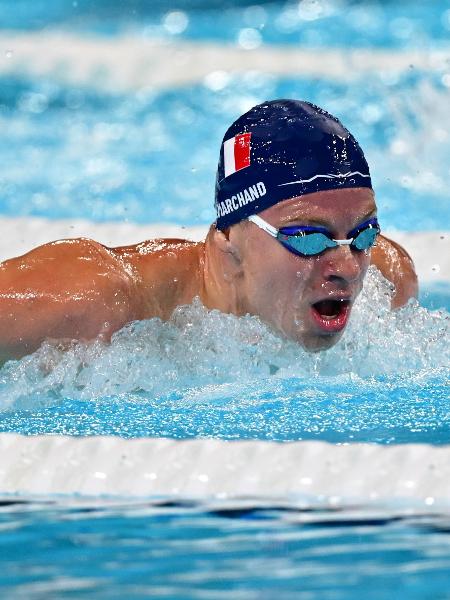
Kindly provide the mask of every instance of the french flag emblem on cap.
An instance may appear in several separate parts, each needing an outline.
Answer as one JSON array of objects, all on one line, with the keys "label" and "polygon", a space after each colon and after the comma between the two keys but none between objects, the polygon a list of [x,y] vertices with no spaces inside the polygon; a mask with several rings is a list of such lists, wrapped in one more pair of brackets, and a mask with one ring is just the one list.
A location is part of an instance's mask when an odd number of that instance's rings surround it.
[{"label": "french flag emblem on cap", "polygon": [[224,176],[226,177],[240,170],[250,166],[250,147],[251,133],[245,133],[234,136],[223,143],[224,155]]}]

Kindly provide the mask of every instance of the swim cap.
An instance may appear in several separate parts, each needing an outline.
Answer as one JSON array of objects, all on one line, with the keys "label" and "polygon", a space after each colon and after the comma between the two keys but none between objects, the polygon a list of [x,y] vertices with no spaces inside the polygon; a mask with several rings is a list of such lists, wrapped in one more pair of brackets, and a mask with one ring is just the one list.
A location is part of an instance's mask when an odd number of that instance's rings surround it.
[{"label": "swim cap", "polygon": [[216,228],[224,229],[283,200],[323,190],[361,187],[372,188],[368,165],[357,141],[339,120],[324,110],[308,102],[291,100],[276,100],[263,103],[254,107],[235,121],[226,132],[222,143],[216,181],[215,207],[217,213]]}]

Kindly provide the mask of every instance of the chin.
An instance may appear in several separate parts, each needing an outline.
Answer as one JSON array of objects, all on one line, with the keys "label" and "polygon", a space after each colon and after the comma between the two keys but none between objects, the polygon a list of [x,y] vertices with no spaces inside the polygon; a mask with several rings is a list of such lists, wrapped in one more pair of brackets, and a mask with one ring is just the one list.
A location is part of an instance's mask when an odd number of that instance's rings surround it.
[{"label": "chin", "polygon": [[327,350],[334,346],[340,339],[342,337],[343,331],[331,334],[323,335],[315,335],[311,334],[302,336],[302,338],[297,340],[302,346],[306,351],[314,353]]}]

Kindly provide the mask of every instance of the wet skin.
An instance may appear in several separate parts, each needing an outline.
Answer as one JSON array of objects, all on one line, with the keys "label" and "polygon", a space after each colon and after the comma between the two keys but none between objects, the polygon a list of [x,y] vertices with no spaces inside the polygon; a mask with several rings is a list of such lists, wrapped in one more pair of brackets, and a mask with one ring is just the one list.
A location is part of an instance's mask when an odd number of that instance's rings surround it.
[{"label": "wet skin", "polygon": [[[46,339],[61,340],[91,340],[98,337],[108,341],[113,333],[130,321],[155,317],[168,319],[176,306],[190,303],[197,295],[206,307],[237,315],[256,314],[281,334],[313,351],[327,348],[336,343],[345,328],[353,303],[362,287],[364,276],[371,262],[397,287],[392,308],[399,307],[417,294],[417,280],[411,259],[402,248],[380,235],[377,247],[363,253],[346,246],[330,249],[318,256],[305,258],[290,253],[276,240],[250,222],[244,221],[223,232],[211,227],[205,242],[195,243],[184,240],[154,240],[126,247],[107,248],[92,240],[80,239],[55,242],[37,248],[25,255],[0,263],[0,359],[17,358],[33,351]],[[377,213],[372,191],[362,188],[321,192],[284,201],[260,213],[261,217],[276,228],[291,225],[320,225],[326,227],[336,239],[345,239],[349,231]]]}]

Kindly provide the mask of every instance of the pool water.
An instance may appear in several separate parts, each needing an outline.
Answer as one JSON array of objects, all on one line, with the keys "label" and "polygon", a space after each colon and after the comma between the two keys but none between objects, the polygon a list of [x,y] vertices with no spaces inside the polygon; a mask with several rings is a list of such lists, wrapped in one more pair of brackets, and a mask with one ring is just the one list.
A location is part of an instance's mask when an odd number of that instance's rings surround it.
[{"label": "pool water", "polygon": [[108,0],[97,0],[94,4],[88,0],[78,0],[64,5],[58,0],[38,0],[31,5],[25,0],[18,0],[14,3],[3,0],[0,4],[3,29],[39,30],[44,27],[59,26],[84,33],[93,32],[98,35],[117,35],[129,30],[135,35],[176,39],[210,40],[242,44],[250,49],[263,44],[299,45],[313,47],[430,48],[447,48],[450,25],[450,0],[439,0],[431,5],[424,0],[409,0],[406,6],[390,0],[363,2],[356,0],[304,0],[298,3],[263,0],[256,4],[251,0],[180,0],[173,6],[165,0],[154,0],[150,3],[143,0],[135,0],[127,5],[117,5]]},{"label": "pool water", "polygon": [[101,507],[53,504],[17,504],[13,502],[0,507],[0,522],[2,543],[0,584],[4,598],[171,598],[235,598],[245,600],[258,600],[262,598],[343,600],[365,597],[371,599],[402,597],[414,600],[429,598],[440,600],[448,599],[448,572],[450,568],[450,538],[447,520],[422,516],[401,519],[384,515],[369,516],[321,511],[310,513],[263,509],[205,511],[198,507],[172,505],[162,502],[157,506],[146,505]]},{"label": "pool water", "polygon": [[[141,224],[172,223],[187,227],[210,224],[214,217],[212,202],[217,154],[223,131],[240,112],[269,97],[296,97],[315,102],[340,117],[361,142],[371,166],[382,227],[404,233],[449,231],[448,164],[450,137],[448,133],[450,1],[391,1],[303,0],[299,3],[180,0],[176,7],[165,2],[118,4],[108,0],[36,3],[0,1],[0,22],[5,36],[0,51],[0,216]],[[129,325],[114,336],[111,344],[75,344],[65,348],[46,343],[33,355],[0,367],[0,432],[47,435],[242,439],[280,441],[318,440],[342,444],[352,443],[449,445],[450,437],[450,272],[422,284],[420,299],[393,314],[389,309],[390,288],[377,271],[372,269],[342,340],[328,352],[313,356],[275,335],[255,317],[238,318],[206,310],[197,302],[176,311],[168,324],[155,319]],[[367,598],[449,599],[449,514],[397,514],[395,506],[384,510],[262,507],[256,503],[243,508],[224,501],[221,509],[181,499],[47,498],[3,495],[0,510],[0,592],[3,598],[95,597],[238,598],[354,599]],[[395,73],[386,68],[366,73],[348,56],[350,77],[281,76],[244,68],[231,72],[216,70],[196,81],[167,88],[147,85],[126,91],[102,86],[102,72],[77,87],[65,80],[64,71],[76,70],[77,60],[34,76],[14,60],[14,47],[4,46],[16,34],[32,36],[45,29],[69,32],[81,46],[91,40],[133,43],[156,39],[168,44],[212,44],[251,51],[294,48],[319,50],[387,52],[386,64],[401,56],[412,57],[406,68]],[[430,56],[427,69],[420,57]],[[139,71],[139,63],[125,66]]]}]

